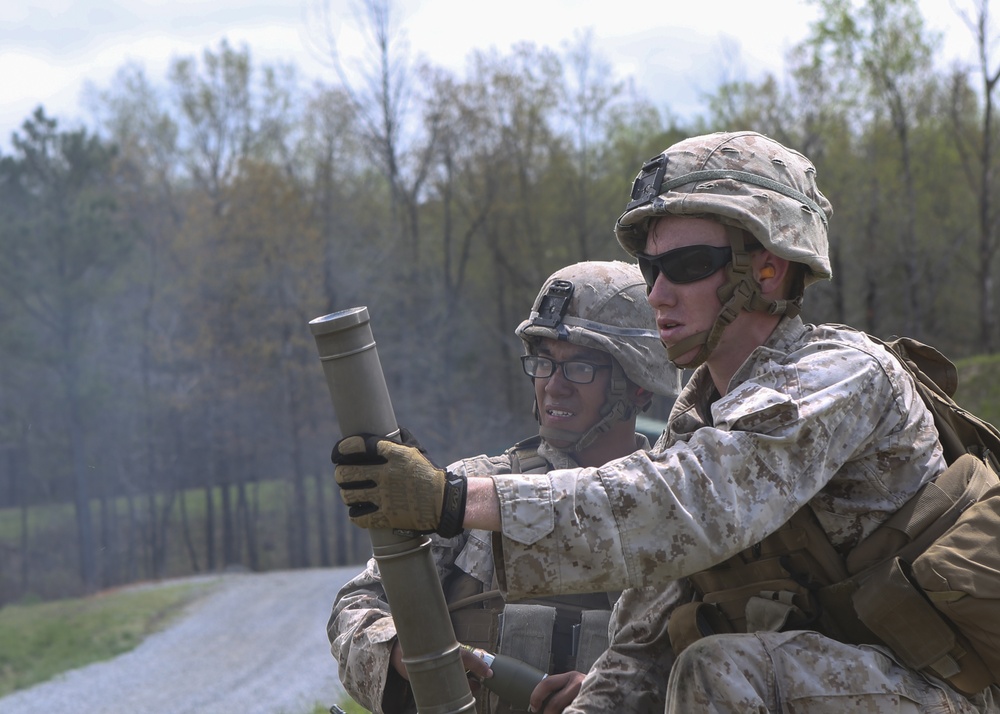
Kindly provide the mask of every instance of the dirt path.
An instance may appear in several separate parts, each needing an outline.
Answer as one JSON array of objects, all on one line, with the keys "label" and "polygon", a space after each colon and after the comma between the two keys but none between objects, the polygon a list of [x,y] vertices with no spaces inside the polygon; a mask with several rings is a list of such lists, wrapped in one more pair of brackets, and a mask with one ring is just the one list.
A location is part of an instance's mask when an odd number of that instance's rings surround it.
[{"label": "dirt path", "polygon": [[324,629],[340,585],[361,570],[357,568],[321,569],[221,575],[214,579],[214,591],[191,606],[171,627],[146,639],[138,648],[115,659],[70,671],[47,683],[0,698],[0,712],[7,714],[50,714],[57,711],[78,714],[310,714],[317,703],[327,707],[344,697]]}]

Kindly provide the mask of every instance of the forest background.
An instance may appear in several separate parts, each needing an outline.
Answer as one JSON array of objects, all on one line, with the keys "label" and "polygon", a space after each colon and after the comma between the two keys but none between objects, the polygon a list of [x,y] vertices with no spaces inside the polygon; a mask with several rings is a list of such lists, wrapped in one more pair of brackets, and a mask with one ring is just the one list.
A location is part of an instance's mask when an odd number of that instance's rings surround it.
[{"label": "forest background", "polygon": [[[997,353],[998,221],[996,86],[1000,73],[987,0],[964,17],[980,60],[974,65],[941,62],[938,39],[912,0],[813,0],[821,11],[806,40],[789,52],[783,72],[748,81],[723,81],[705,97],[702,115],[683,122],[614,75],[585,32],[559,50],[532,44],[471,53],[464,75],[414,60],[396,43],[391,0],[365,0],[369,52],[360,76],[333,62],[332,80],[303,86],[293,65],[256,65],[251,48],[224,43],[173,62],[165,78],[153,78],[133,62],[88,97],[93,123],[67,131],[40,106],[13,135],[0,170],[0,602],[74,595],[126,582],[234,567],[260,569],[360,563],[369,553],[365,534],[349,525],[330,478],[329,449],[339,436],[308,321],[359,304],[367,306],[396,415],[440,465],[470,454],[493,453],[535,432],[531,391],[517,359],[522,347],[512,333],[551,271],[578,260],[625,259],[611,232],[642,162],[683,137],[716,130],[755,129],[807,154],[817,166],[820,186],[836,208],[830,231],[834,281],[809,289],[805,319],[846,323],[883,337],[904,334],[932,343],[956,360]],[[658,404],[651,416],[665,419],[667,404]]]}]

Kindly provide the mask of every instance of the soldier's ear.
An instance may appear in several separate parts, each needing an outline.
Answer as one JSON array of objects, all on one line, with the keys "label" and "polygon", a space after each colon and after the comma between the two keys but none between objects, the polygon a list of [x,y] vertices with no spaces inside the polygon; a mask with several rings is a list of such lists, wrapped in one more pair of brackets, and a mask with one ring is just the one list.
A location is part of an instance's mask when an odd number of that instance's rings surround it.
[{"label": "soldier's ear", "polygon": [[755,271],[755,277],[761,289],[762,294],[768,297],[782,293],[785,289],[783,284],[790,271],[790,262],[784,259],[764,251],[758,253],[759,257]]},{"label": "soldier's ear", "polygon": [[640,408],[645,409],[647,405],[649,405],[652,400],[653,396],[652,392],[641,387],[637,386],[633,395],[632,401]]}]

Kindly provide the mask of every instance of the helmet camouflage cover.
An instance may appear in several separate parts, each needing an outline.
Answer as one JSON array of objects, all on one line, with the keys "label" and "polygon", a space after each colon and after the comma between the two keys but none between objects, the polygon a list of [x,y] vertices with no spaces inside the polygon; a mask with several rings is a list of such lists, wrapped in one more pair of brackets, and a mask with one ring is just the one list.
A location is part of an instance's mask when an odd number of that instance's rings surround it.
[{"label": "helmet camouflage cover", "polygon": [[[679,373],[665,358],[664,349],[655,327],[655,314],[646,299],[646,287],[642,276],[636,265],[619,261],[586,261],[562,268],[554,273],[546,280],[534,302],[530,316],[516,328],[515,334],[523,340],[529,353],[533,351],[533,343],[539,338],[550,338],[609,353],[623,369],[626,376],[635,384],[653,393],[666,396],[676,395],[679,390]],[[569,299],[561,302],[559,296],[564,289]]]},{"label": "helmet camouflage cover", "polygon": [[630,255],[643,250],[651,220],[664,215],[705,217],[748,231],[768,250],[775,255],[807,266],[806,284],[831,277],[828,242],[828,222],[832,212],[831,204],[817,188],[815,167],[804,155],[756,132],[713,133],[680,141],[646,163],[634,183],[630,203],[615,225],[616,238]]}]

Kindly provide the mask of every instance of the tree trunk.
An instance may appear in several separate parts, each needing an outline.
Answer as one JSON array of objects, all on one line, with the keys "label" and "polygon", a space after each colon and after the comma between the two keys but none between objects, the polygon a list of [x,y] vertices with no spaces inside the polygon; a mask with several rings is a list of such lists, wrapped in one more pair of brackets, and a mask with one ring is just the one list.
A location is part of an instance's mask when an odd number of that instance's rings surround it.
[{"label": "tree trunk", "polygon": [[201,572],[197,551],[191,531],[191,527],[186,506],[186,493],[182,490],[179,495],[180,511],[181,517],[183,538],[188,555],[192,570],[196,573]]}]

